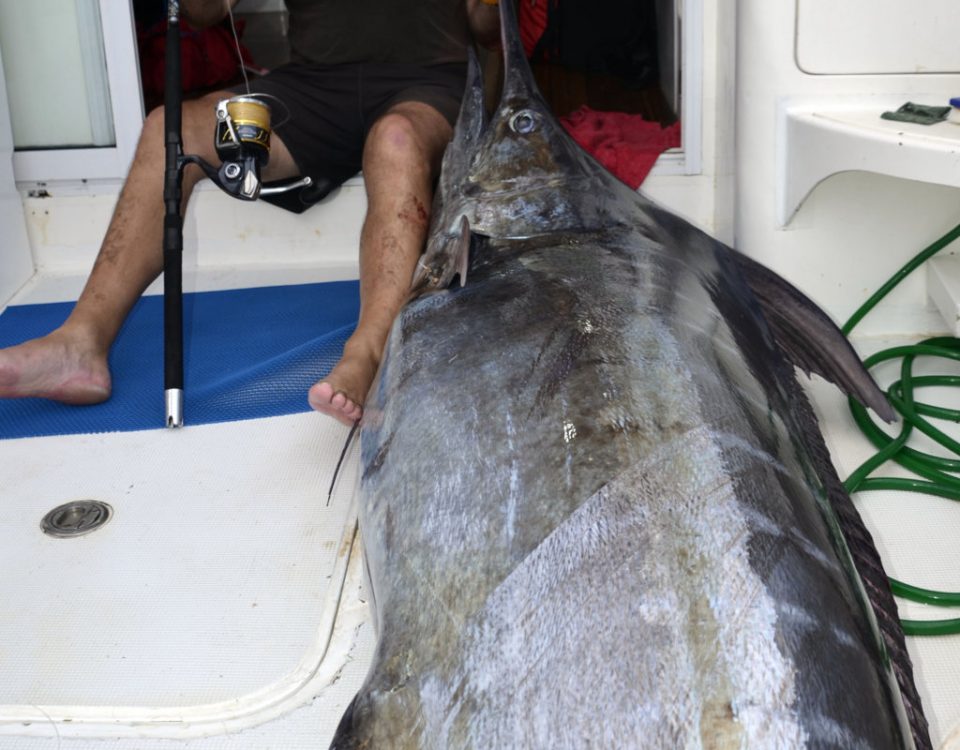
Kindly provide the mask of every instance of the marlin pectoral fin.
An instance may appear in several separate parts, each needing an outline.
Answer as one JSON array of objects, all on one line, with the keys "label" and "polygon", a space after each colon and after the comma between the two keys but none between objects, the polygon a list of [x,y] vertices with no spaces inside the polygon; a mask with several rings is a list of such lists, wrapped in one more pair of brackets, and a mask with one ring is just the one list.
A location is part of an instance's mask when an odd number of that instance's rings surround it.
[{"label": "marlin pectoral fin", "polygon": [[812,301],[784,279],[761,264],[738,252],[733,252],[737,264],[760,304],[777,343],[789,361],[809,374],[814,371],[866,406],[887,422],[895,421],[896,415],[886,398],[864,366],[847,339],[833,321]]},{"label": "marlin pectoral fin", "polygon": [[455,256],[457,272],[460,279],[460,286],[463,287],[466,283],[469,262],[470,248],[471,243],[470,238],[470,230],[469,223],[466,217],[462,216],[460,222],[460,234],[458,240],[458,245]]},{"label": "marlin pectoral fin", "polygon": [[445,235],[430,244],[424,254],[418,259],[411,283],[409,300],[414,299],[422,294],[439,291],[448,288],[453,280],[454,276],[459,275],[461,287],[465,285],[469,265],[471,241],[471,231],[467,217],[460,217],[458,234]]}]

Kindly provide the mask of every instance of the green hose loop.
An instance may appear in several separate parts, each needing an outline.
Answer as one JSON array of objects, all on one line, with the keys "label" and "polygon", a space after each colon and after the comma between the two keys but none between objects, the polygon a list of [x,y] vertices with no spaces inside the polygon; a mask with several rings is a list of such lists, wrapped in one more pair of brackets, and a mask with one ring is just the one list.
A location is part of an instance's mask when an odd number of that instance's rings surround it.
[{"label": "green hose loop", "polygon": [[960,592],[942,592],[918,588],[894,579],[890,579],[892,589],[895,594],[901,597],[930,604],[939,604],[945,606],[960,606]]},{"label": "green hose loop", "polygon": [[900,620],[905,635],[920,636],[951,635],[960,632],[960,618],[956,619],[932,620]]},{"label": "green hose loop", "polygon": [[[887,395],[890,403],[901,416],[900,434],[891,436],[878,427],[861,404],[850,398],[850,410],[857,425],[878,452],[853,472],[843,484],[850,494],[860,491],[890,490],[922,493],[960,502],[960,477],[947,472],[960,472],[960,443],[933,426],[925,417],[960,422],[960,411],[916,401],[913,394],[917,389],[935,386],[960,386],[960,376],[940,375],[913,376],[912,368],[916,357],[936,357],[960,362],[960,339],[952,337],[934,337],[911,346],[892,347],[868,357],[863,363],[867,369],[891,360],[901,359],[900,379],[888,386]],[[918,254],[900,269],[852,315],[842,329],[846,335],[891,291],[914,270],[960,236],[960,224]],[[890,586],[895,595],[912,601],[939,606],[960,606],[960,592],[945,592],[921,588],[890,578]],[[960,634],[960,618],[938,620],[900,620],[905,634],[919,636]],[[921,452],[906,445],[914,430],[926,435],[957,458],[949,458]],[[922,478],[869,478],[870,474],[888,461],[892,461]]]}]

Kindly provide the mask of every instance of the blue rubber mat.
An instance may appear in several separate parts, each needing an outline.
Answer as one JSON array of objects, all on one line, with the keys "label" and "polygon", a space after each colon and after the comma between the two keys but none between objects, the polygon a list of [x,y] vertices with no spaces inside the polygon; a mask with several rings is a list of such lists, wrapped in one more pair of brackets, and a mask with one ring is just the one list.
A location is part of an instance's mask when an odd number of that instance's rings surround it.
[{"label": "blue rubber mat", "polygon": [[[314,382],[328,373],[339,357],[344,343],[355,327],[359,309],[358,282],[350,281],[187,294],[184,298],[184,423],[189,425],[249,419],[308,411],[307,391]],[[52,435],[164,428],[162,296],[153,296],[140,299],[120,332],[110,356],[114,392],[106,403],[90,406],[69,406],[41,399],[0,399],[0,439]],[[72,302],[9,307],[0,317],[0,348],[48,333],[68,316]]]}]

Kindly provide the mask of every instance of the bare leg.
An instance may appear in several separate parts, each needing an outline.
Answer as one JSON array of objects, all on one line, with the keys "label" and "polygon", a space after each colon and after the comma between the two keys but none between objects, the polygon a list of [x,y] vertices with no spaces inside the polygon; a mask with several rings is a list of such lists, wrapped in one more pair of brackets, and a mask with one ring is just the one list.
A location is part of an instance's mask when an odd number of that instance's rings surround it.
[{"label": "bare leg", "polygon": [[[133,163],[90,276],[74,309],[62,326],[48,335],[0,351],[0,397],[41,397],[77,404],[98,403],[108,398],[112,387],[107,361],[108,351],[135,301],[162,270],[163,177],[165,158],[162,109],[156,109],[147,118]],[[213,164],[219,164],[214,148],[215,102],[229,94],[219,91],[196,101],[184,102],[182,128],[185,153],[197,154]],[[270,163],[265,175],[269,180],[295,175],[297,171],[286,148],[276,137],[272,144]],[[197,166],[188,166],[183,175],[184,206],[201,173]]]},{"label": "bare leg", "polygon": [[368,200],[368,211],[361,234],[360,253],[360,314],[357,328],[345,345],[343,355],[328,377],[311,387],[308,396],[311,407],[350,425],[361,417],[363,403],[378,367],[386,339],[394,319],[408,296],[412,275],[425,241],[429,220],[433,181],[438,172],[443,151],[452,134],[452,129],[444,117],[430,106],[417,102],[403,102],[392,108],[375,123],[368,136],[364,151],[363,169]]}]

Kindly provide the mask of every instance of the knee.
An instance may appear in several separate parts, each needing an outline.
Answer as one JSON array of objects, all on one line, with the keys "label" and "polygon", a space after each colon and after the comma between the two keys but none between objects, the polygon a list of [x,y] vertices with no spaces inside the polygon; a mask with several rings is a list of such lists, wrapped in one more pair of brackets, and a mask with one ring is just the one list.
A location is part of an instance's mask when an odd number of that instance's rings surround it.
[{"label": "knee", "polygon": [[403,113],[388,113],[380,118],[373,126],[368,134],[364,156],[364,160],[374,159],[401,164],[422,164],[427,157],[413,121]]},{"label": "knee", "polygon": [[164,111],[163,107],[157,107],[148,113],[143,125],[140,142],[141,147],[151,145],[162,146],[164,142]]},{"label": "knee", "polygon": [[[181,135],[184,153],[199,155],[209,161],[217,159],[214,147],[215,131],[215,99],[205,98],[184,103],[182,108],[181,125]],[[150,111],[145,119],[141,135],[140,149],[154,151],[165,148],[165,108],[161,106]]]},{"label": "knee", "polygon": [[195,154],[214,164],[220,164],[215,149],[216,107],[217,101],[225,95],[221,92],[184,103],[182,118],[182,133],[184,152],[190,154]]}]

